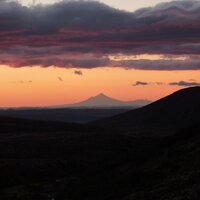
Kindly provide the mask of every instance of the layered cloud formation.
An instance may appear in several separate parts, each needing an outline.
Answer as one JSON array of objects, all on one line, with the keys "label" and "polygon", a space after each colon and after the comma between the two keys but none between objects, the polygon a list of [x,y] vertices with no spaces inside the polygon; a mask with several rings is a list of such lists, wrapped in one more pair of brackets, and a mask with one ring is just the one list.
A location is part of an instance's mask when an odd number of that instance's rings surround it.
[{"label": "layered cloud formation", "polygon": [[[0,64],[13,67],[34,66],[41,66],[43,67],[54,66],[70,68],[92,68],[109,66],[118,67],[123,67],[129,69],[158,70],[200,70],[200,2],[198,1],[175,1],[170,3],[160,4],[155,7],[142,9],[132,13],[115,9],[99,2],[81,1],[63,1],[52,5],[44,6],[37,6],[29,8],[13,2],[0,1]],[[145,58],[137,59],[130,57],[130,59],[119,59],[127,56],[142,55],[155,55],[160,54],[159,58],[154,60]]]}]

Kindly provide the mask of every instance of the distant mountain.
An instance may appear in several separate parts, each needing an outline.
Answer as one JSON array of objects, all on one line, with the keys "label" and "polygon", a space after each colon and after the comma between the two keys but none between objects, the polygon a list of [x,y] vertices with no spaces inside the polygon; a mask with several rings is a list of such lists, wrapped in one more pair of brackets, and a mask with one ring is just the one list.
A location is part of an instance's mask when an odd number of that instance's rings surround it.
[{"label": "distant mountain", "polygon": [[144,106],[152,102],[148,100],[144,100],[126,101],[122,101],[109,97],[102,93],[99,94],[99,95],[92,97],[89,98],[81,102],[73,104],[69,104],[57,106],[55,106],[56,108],[61,107],[79,107],[77,108],[83,107],[92,108],[90,107],[99,108],[103,108],[110,107],[108,108],[115,107],[139,107]]},{"label": "distant mountain", "polygon": [[111,128],[123,131],[128,131],[132,133],[150,135],[158,133],[160,135],[171,134],[176,131],[196,123],[200,122],[200,86],[196,87],[193,87],[180,90],[174,93],[155,102],[141,108],[130,111],[119,115],[94,122],[92,123],[101,126]]}]

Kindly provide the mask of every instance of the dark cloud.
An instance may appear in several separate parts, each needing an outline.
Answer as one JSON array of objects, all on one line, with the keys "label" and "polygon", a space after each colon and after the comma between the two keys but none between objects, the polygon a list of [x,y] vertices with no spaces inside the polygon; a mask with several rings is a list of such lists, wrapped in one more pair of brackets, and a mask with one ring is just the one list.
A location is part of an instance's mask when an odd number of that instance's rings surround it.
[{"label": "dark cloud", "polygon": [[75,69],[74,74],[82,76],[83,74],[84,73],[80,70],[76,70]]},{"label": "dark cloud", "polygon": [[180,81],[178,82],[173,82],[169,83],[169,85],[174,86],[180,86],[187,87],[196,86],[200,86],[200,83],[198,82],[190,82],[184,81]]},{"label": "dark cloud", "polygon": [[149,85],[149,83],[147,82],[137,81],[132,85],[135,86],[141,86],[139,85],[144,86]]},{"label": "dark cloud", "polygon": [[168,83],[160,82],[151,82],[137,81],[132,85],[135,86],[142,86],[155,85],[159,86],[169,84],[167,85],[176,86],[188,87],[195,86],[200,86],[200,83],[195,81],[196,80],[190,79],[190,81],[184,81],[172,82]]},{"label": "dark cloud", "polygon": [[132,85],[134,86],[138,86],[142,85],[140,86],[154,85],[161,86],[159,85],[163,85],[166,83],[162,82],[145,82],[141,81],[137,81]]},{"label": "dark cloud", "polygon": [[131,60],[119,61],[114,64],[114,65],[118,66],[122,66],[128,68],[138,69],[143,70],[200,70],[200,58],[196,59],[192,59],[180,60],[167,60],[163,59],[159,60],[143,60],[145,59],[137,60]]},{"label": "dark cloud", "polygon": [[[54,65],[60,67],[90,68],[106,66],[110,65],[128,68],[154,70],[181,70],[200,69],[200,59],[196,57],[200,52],[200,1],[177,1],[161,4],[155,7],[142,9],[133,13],[127,12],[112,8],[104,4],[93,1],[63,1],[55,4],[44,6],[25,7],[16,2],[12,2],[0,1],[0,64],[10,65],[11,67],[34,66],[38,65],[44,67],[52,66]],[[107,56],[117,54],[128,55],[149,54],[162,54],[168,56],[176,56],[180,55],[189,56],[187,60],[147,60],[111,61]]]}]

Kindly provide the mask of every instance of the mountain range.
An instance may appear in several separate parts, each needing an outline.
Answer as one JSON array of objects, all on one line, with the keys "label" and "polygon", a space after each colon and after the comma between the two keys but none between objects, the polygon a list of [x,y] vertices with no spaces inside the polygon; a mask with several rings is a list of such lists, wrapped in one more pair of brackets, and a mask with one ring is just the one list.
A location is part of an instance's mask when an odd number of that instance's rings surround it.
[{"label": "mountain range", "polygon": [[132,101],[123,101],[112,98],[102,93],[101,93],[96,96],[93,96],[85,100],[78,103],[61,105],[57,106],[53,106],[53,107],[60,108],[80,108],[84,107],[85,108],[104,108],[121,107],[139,107],[144,106],[152,102],[149,100],[140,99]]},{"label": "mountain range", "polygon": [[131,101],[127,102],[118,100],[107,96],[102,93],[96,96],[91,97],[81,102],[73,104],[69,104],[56,106],[42,107],[27,107],[11,108],[7,108],[0,109],[0,115],[15,118],[20,118],[36,120],[51,121],[69,122],[80,123],[87,123],[92,121],[109,117],[125,112],[129,110],[144,106],[151,102],[148,100],[139,100]]}]

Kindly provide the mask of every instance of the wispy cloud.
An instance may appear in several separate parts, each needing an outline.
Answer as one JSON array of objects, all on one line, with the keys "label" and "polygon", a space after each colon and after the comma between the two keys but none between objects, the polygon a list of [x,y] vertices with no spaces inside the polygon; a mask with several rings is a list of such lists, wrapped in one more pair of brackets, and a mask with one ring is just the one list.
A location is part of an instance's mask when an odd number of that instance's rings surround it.
[{"label": "wispy cloud", "polygon": [[84,73],[80,70],[76,70],[75,69],[74,74],[82,76],[83,74]]},{"label": "wispy cloud", "polygon": [[137,81],[132,85],[135,86],[143,86],[152,85],[156,85],[160,86],[166,84],[163,82],[147,82],[141,81]]},{"label": "wispy cloud", "polygon": [[166,83],[160,82],[153,82],[153,84],[160,85],[158,86],[163,85]]},{"label": "wispy cloud", "polygon": [[177,81],[168,83],[162,82],[151,82],[141,81],[137,81],[132,85],[135,86],[142,86],[155,85],[160,86],[165,85],[176,86],[187,87],[196,86],[200,86],[200,82],[198,82],[193,79],[189,79],[189,81]]},{"label": "wispy cloud", "polygon": [[22,84],[32,83],[34,81],[30,80],[26,81],[28,80],[20,80],[19,83]]},{"label": "wispy cloud", "polygon": [[169,85],[174,86],[181,86],[185,87],[196,86],[200,86],[200,82],[190,82],[184,81],[181,81],[177,82],[173,82],[169,83]]},{"label": "wispy cloud", "polygon": [[144,86],[149,85],[149,83],[148,82],[136,81],[137,82],[132,85],[135,86],[141,86],[139,85]]},{"label": "wispy cloud", "polygon": [[63,82],[63,79],[62,78],[58,76],[59,77],[57,77],[60,82]]},{"label": "wispy cloud", "polygon": [[194,81],[195,82],[197,80],[193,79],[189,79],[189,81]]}]

